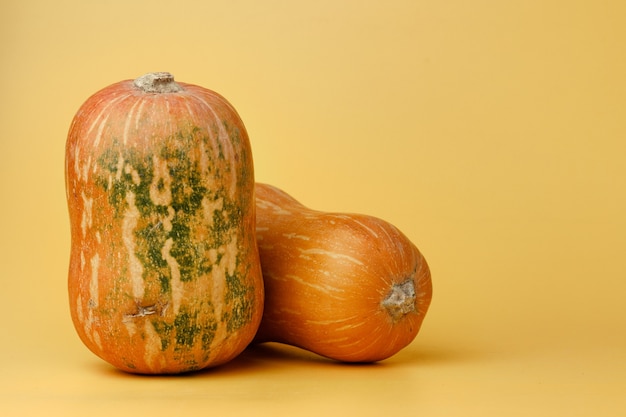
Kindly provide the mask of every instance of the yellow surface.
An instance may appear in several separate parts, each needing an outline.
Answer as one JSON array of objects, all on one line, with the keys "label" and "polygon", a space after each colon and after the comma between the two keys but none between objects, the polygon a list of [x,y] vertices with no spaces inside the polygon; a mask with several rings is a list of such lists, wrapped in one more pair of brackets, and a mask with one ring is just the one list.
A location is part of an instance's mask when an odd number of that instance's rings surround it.
[{"label": "yellow surface", "polygon": [[[0,416],[310,415],[315,416],[623,416],[626,411],[626,167],[626,38],[624,1],[513,0],[261,1],[151,1],[5,0],[0,3],[0,187],[1,273]],[[170,71],[181,81],[199,84],[222,93],[235,105],[247,126],[254,151],[257,180],[279,185],[311,208],[374,214],[398,226],[422,249],[432,268],[435,298],[420,334],[411,346],[389,360],[374,366],[342,366],[296,350],[273,345],[252,349],[225,367],[187,377],[137,377],[116,372],[89,352],[78,339],[70,322],[65,284],[69,249],[69,227],[64,197],[63,166],[65,137],[73,114],[89,95],[106,85],[151,71]]]}]

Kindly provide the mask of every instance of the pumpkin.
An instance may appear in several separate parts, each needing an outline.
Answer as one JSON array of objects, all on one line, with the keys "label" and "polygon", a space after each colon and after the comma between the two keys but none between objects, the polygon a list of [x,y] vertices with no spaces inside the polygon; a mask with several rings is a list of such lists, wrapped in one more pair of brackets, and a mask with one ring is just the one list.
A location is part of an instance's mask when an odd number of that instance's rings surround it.
[{"label": "pumpkin", "polygon": [[407,346],[416,336],[429,307],[432,295],[431,275],[426,261],[414,244],[394,226],[380,219],[365,215],[321,212],[307,208],[282,190],[266,184],[256,183],[257,226],[256,230],[265,288],[265,304],[263,316],[255,342],[277,342],[296,346],[335,360],[349,362],[375,362],[388,358]]},{"label": "pumpkin", "polygon": [[117,368],[131,373],[166,374],[186,372],[223,364],[238,355],[252,340],[260,322],[263,305],[263,284],[255,235],[254,175],[250,144],[245,127],[233,106],[219,94],[199,86],[176,82],[170,73],[150,73],[135,79],[115,83],[94,94],[80,107],[73,120],[67,137],[65,168],[71,239],[68,285],[71,317],[79,337],[91,351]]}]

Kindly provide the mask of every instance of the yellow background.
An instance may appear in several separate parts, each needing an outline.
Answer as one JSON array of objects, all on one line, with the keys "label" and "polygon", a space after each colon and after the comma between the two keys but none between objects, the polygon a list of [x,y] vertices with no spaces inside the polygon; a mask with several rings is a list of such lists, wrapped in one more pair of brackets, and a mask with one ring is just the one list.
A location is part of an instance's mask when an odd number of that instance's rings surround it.
[{"label": "yellow background", "polygon": [[[1,273],[0,416],[323,415],[399,416],[618,416],[626,411],[626,169],[624,165],[626,150],[626,2],[619,0],[467,0],[165,1],[1,0],[0,5],[0,261]],[[69,237],[63,175],[65,137],[72,117],[85,98],[106,85],[153,71],[170,71],[181,81],[202,85],[226,95],[245,121],[254,148],[256,180],[276,184],[312,208],[373,214],[395,224],[417,244],[431,264],[435,297],[420,334],[410,346],[386,362],[372,366],[343,366],[297,350],[273,345],[253,349],[222,368],[186,377],[136,377],[116,372],[81,345],[70,322],[66,289]]]}]

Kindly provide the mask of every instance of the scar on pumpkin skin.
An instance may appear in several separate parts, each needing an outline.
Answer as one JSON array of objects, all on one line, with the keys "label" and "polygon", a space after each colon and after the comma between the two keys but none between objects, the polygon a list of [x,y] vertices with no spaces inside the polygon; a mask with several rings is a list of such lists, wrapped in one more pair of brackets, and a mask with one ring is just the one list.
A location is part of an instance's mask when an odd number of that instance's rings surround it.
[{"label": "scar on pumpkin skin", "polygon": [[160,316],[164,316],[168,306],[168,302],[164,303],[159,303],[151,305],[146,306],[142,306],[137,303],[137,312],[123,315],[123,322],[128,322],[133,319],[157,314]]}]

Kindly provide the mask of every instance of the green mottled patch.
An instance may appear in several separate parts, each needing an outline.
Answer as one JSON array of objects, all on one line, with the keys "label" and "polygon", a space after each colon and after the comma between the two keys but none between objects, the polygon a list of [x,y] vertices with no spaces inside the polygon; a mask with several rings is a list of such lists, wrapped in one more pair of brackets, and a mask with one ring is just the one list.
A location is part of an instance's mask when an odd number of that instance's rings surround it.
[{"label": "green mottled patch", "polygon": [[[142,218],[135,230],[135,252],[144,267],[144,280],[149,277],[157,283],[163,293],[171,292],[171,272],[162,252],[165,242],[171,238],[172,244],[169,254],[177,261],[181,282],[191,281],[210,272],[213,266],[207,256],[208,250],[218,248],[230,242],[234,230],[240,229],[243,219],[241,202],[230,200],[224,188],[210,189],[206,175],[210,175],[217,179],[221,176],[220,168],[223,164],[213,164],[215,158],[209,152],[209,172],[203,173],[195,157],[198,141],[208,142],[208,138],[201,138],[199,128],[193,128],[186,136],[183,131],[163,140],[164,145],[152,152],[141,152],[137,149],[126,147],[114,140],[109,148],[103,152],[98,160],[100,169],[95,183],[106,190],[109,204],[114,208],[115,216],[121,219],[128,208],[127,196],[130,191],[134,194],[134,202]],[[153,153],[166,162],[170,180],[171,202],[170,207],[156,204],[151,199],[150,190],[154,177]],[[214,211],[212,227],[208,229],[201,202],[205,198],[213,201],[222,200],[222,209]],[[156,184],[162,191],[166,184],[161,181]],[[167,231],[164,225],[166,220],[172,223]],[[207,228],[206,232],[198,233],[199,228]],[[134,182],[132,172],[137,171]],[[173,217],[167,212],[173,210]]]},{"label": "green mottled patch", "polygon": [[191,348],[199,342],[204,350],[208,350],[217,330],[217,324],[215,320],[203,321],[198,319],[198,312],[191,312],[186,309],[182,309],[176,316],[173,323],[168,323],[160,319],[154,319],[152,322],[154,328],[161,340],[161,349],[164,351],[170,347],[172,342],[174,342],[173,349],[178,350]]},{"label": "green mottled patch", "polygon": [[[111,223],[118,228],[129,209],[129,193],[134,194],[134,203],[140,215],[134,231],[135,254],[142,264],[147,293],[170,300],[172,290],[172,269],[168,256],[175,258],[181,282],[189,282],[201,277],[207,278],[214,268],[223,263],[223,249],[236,238],[244,241],[240,234],[247,211],[254,203],[246,193],[240,193],[231,200],[225,187],[219,185],[227,174],[237,175],[239,187],[249,187],[252,177],[247,152],[237,153],[238,167],[227,165],[221,143],[215,149],[208,137],[203,137],[200,129],[190,128],[187,134],[183,131],[155,143],[151,149],[127,147],[114,140],[97,161],[96,184],[104,190],[115,217]],[[219,318],[211,318],[212,305],[206,303],[198,311],[198,304],[194,302],[194,309],[183,303],[175,317],[169,318],[155,315],[148,318],[161,339],[161,350],[179,351],[182,356],[184,351],[201,345],[207,356],[217,331]],[[228,307],[222,322],[231,333],[251,322],[255,300],[249,300],[252,288],[247,285],[240,264],[243,254],[237,254],[235,271],[232,275],[226,274],[226,286],[225,303]],[[171,197],[168,206],[157,204],[151,198],[150,192],[153,185],[161,193],[168,185]],[[208,164],[203,171],[198,158],[198,141],[203,141],[207,147]],[[155,158],[165,163],[170,182],[155,178],[155,169],[163,171],[163,166],[155,167]],[[225,124],[236,148],[240,147],[242,139],[238,130]],[[220,208],[212,212],[212,219],[206,219],[203,204],[204,199],[213,206]],[[199,365],[189,362],[190,370]],[[169,254],[163,253],[167,243],[169,250]],[[217,259],[209,257],[209,253],[217,254]]]},{"label": "green mottled patch", "polygon": [[201,326],[199,326],[196,319],[196,315],[192,315],[187,312],[183,311],[176,316],[174,324],[176,331],[176,344],[180,346],[193,347],[195,341],[201,330]]},{"label": "green mottled patch", "polygon": [[226,291],[225,302],[232,305],[232,309],[224,315],[225,320],[227,324],[227,330],[230,332],[240,329],[250,322],[252,318],[253,302],[249,298],[249,293],[253,289],[245,285],[240,274],[236,273],[232,275],[226,274],[227,293]]},{"label": "green mottled patch", "polygon": [[168,349],[172,335],[172,333],[174,330],[174,325],[165,322],[161,320],[153,320],[152,323],[155,330],[159,336],[161,341],[161,350],[164,351]]}]

